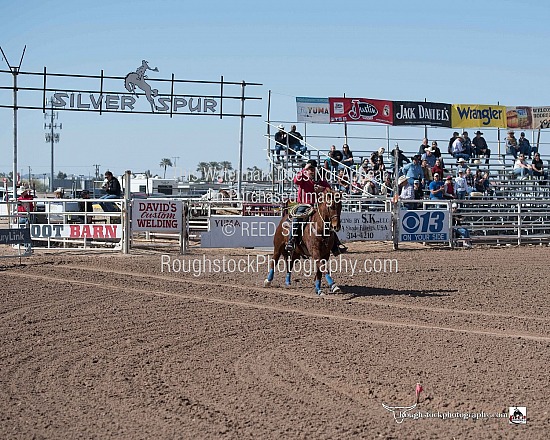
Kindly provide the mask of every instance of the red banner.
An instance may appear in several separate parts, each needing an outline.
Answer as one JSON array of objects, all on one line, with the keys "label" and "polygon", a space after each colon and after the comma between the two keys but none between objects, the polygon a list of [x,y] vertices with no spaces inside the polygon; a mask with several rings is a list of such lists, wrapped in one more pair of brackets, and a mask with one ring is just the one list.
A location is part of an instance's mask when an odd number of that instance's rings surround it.
[{"label": "red banner", "polygon": [[329,98],[330,116],[330,122],[373,122],[393,125],[393,106],[392,101],[381,100],[362,98]]}]

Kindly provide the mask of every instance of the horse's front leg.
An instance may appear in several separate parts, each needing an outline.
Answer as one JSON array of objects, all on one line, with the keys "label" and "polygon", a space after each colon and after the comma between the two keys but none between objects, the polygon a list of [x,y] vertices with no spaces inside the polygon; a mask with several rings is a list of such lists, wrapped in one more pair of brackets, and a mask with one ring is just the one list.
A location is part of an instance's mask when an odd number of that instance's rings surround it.
[{"label": "horse's front leg", "polygon": [[319,266],[317,276],[316,278],[319,279],[319,283],[321,282],[322,274],[324,274],[326,280],[331,293],[340,293],[341,290],[334,281],[330,273],[330,269],[328,261],[330,257],[330,253],[326,259],[322,259]]}]

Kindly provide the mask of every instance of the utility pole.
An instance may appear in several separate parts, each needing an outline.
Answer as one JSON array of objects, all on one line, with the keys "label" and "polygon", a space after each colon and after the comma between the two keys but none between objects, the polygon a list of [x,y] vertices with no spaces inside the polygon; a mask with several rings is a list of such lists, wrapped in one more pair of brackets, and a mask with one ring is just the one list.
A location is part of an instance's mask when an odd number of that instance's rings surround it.
[{"label": "utility pole", "polygon": [[59,133],[55,133],[53,129],[62,129],[62,124],[54,123],[54,119],[58,119],[58,112],[53,112],[53,96],[50,100],[51,106],[49,114],[45,112],[44,119],[50,119],[50,123],[44,123],[44,129],[50,131],[45,133],[45,138],[46,142],[51,144],[51,169],[50,186],[50,192],[53,192],[54,178],[54,143],[58,143],[60,138]]},{"label": "utility pole", "polygon": [[172,158],[174,162],[173,161],[174,173],[174,177],[176,177],[177,170],[176,168],[177,160],[181,157],[172,157]]},{"label": "utility pole", "polygon": [[0,50],[13,76],[13,169],[12,188],[13,192],[12,196],[15,201],[17,198],[17,183],[18,149],[17,113],[18,108],[17,103],[17,76],[19,73],[26,49],[26,45],[25,44],[21,57],[20,62],[18,66],[11,66],[2,48],[0,46]]},{"label": "utility pole", "polygon": [[95,179],[98,180],[100,175],[100,166],[102,165],[98,164],[94,164],[93,166],[95,167]]}]

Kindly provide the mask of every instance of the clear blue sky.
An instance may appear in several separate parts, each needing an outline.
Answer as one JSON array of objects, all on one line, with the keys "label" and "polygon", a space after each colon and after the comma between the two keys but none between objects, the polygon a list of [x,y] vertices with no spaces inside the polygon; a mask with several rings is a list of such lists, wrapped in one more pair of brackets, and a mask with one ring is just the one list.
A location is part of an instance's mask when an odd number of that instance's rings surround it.
[{"label": "clear blue sky", "polygon": [[[0,43],[12,64],[17,64],[24,45],[28,47],[21,70],[41,72],[45,65],[51,73],[98,74],[103,68],[106,75],[122,76],[138,67],[144,58],[159,69],[159,77],[168,78],[173,72],[178,79],[220,80],[257,82],[265,84],[254,91],[265,100],[248,108],[253,113],[263,113],[263,118],[245,119],[244,166],[265,166],[265,124],[268,90],[272,90],[271,119],[290,121],[296,119],[295,96],[325,97],[342,95],[395,100],[424,100],[454,103],[500,103],[506,105],[550,105],[548,89],[550,4],[539,1],[391,1],[376,2],[355,0],[345,2],[291,1],[124,1],[0,1],[1,26]],[[118,174],[125,170],[161,172],[159,160],[179,156],[178,167],[193,172],[198,162],[228,160],[238,165],[239,118],[151,116],[60,112],[61,141],[56,148],[56,169],[75,174],[93,174],[93,164],[101,164],[101,171],[109,168]],[[19,111],[19,169],[39,174],[49,173],[49,145],[44,142],[43,117],[41,111]],[[12,111],[0,108],[0,171],[11,171],[13,143]],[[341,134],[340,127],[313,127],[309,132]],[[11,94],[0,91],[1,103],[11,103]],[[362,141],[360,149],[375,149],[379,145]],[[311,141],[321,149],[328,149],[327,141]],[[1,85],[9,85],[12,79],[5,75]],[[441,138],[451,136],[443,131]]]}]

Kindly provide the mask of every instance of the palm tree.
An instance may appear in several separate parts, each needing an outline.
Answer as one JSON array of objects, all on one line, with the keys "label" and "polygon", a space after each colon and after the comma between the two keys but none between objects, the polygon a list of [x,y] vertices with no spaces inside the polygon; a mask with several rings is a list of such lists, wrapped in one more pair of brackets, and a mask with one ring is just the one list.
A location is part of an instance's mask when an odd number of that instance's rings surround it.
[{"label": "palm tree", "polygon": [[199,162],[199,163],[196,170],[197,171],[201,173],[201,180],[205,180],[205,173],[209,166],[210,165],[206,162]]},{"label": "palm tree", "polygon": [[172,167],[173,165],[170,159],[168,158],[163,158],[160,163],[160,167],[163,167],[164,169],[164,177],[162,178],[165,178],[166,174],[166,170],[168,166]]},{"label": "palm tree", "polygon": [[223,170],[225,170],[229,171],[233,169],[231,162],[227,161],[223,161],[219,163],[219,164]]}]

